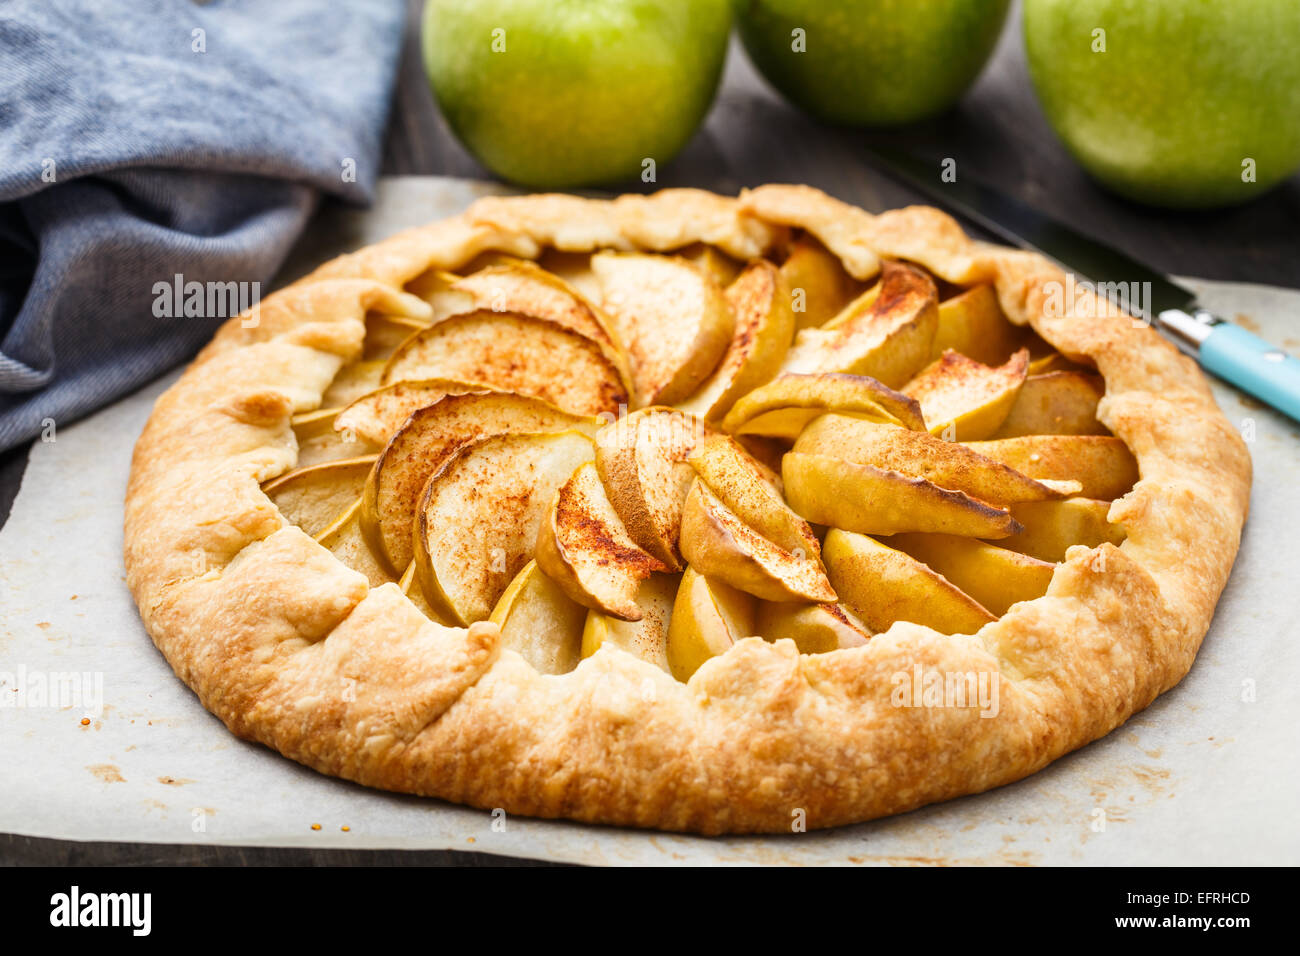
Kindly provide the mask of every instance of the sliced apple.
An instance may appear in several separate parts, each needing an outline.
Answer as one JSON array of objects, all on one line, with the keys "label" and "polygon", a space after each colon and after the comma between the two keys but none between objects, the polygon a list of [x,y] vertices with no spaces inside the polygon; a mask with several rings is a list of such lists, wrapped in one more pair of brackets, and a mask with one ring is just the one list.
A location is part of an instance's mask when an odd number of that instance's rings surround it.
[{"label": "sliced apple", "polygon": [[1036,599],[1046,593],[1056,566],[1018,552],[970,538],[940,534],[900,534],[890,538],[885,543],[912,556],[943,576],[994,614],[1001,617],[1014,603]]},{"label": "sliced apple", "polygon": [[703,438],[719,433],[698,418],[672,409],[653,407],[636,411],[601,429],[596,435],[597,449],[595,463],[609,499],[632,540],[671,570],[681,570],[679,541],[682,508],[695,472],[685,460]]},{"label": "sliced apple", "polygon": [[908,621],[927,626],[945,634],[973,634],[996,617],[978,602],[921,562],[870,537],[838,529],[827,532],[824,549],[828,572],[843,601],[875,632],[883,632],[898,621]]},{"label": "sliced apple", "polygon": [[792,308],[796,328],[801,329],[821,326],[838,314],[853,300],[858,292],[858,283],[847,273],[839,259],[810,235],[802,235],[792,242],[787,256],[780,269],[784,284],[792,296]]},{"label": "sliced apple", "polygon": [[510,583],[492,611],[489,619],[500,627],[502,648],[516,651],[542,674],[564,674],[574,669],[581,657],[582,636],[588,609],[573,601],[540,569],[534,560],[524,566]]},{"label": "sliced apple", "polygon": [[350,458],[376,453],[383,441],[373,442],[348,431],[336,431],[334,425],[340,409],[328,408],[295,415],[291,423],[298,445],[297,468]]},{"label": "sliced apple", "polygon": [[794,441],[809,422],[828,411],[854,415],[868,420],[922,431],[926,430],[925,421],[915,400],[868,377],[835,373],[784,374],[754,390],[737,401],[723,420],[723,429],[734,434],[762,436]]},{"label": "sliced apple", "polygon": [[1028,372],[1030,376],[1035,376],[1060,371],[1071,371],[1080,372],[1095,371],[1095,368],[1090,369],[1056,351],[1051,351],[1030,361]]},{"label": "sliced apple", "polygon": [[689,492],[683,513],[681,544],[683,556],[697,571],[766,600],[832,602],[836,597],[819,559],[813,555],[789,551],[760,534],[724,505],[698,477]]},{"label": "sliced apple", "polygon": [[[589,301],[600,303],[601,283],[591,267],[592,254],[580,252],[570,252],[553,249],[546,249],[536,263],[539,267],[563,281]],[[626,349],[626,343],[620,340],[622,346]]]},{"label": "sliced apple", "polygon": [[428,303],[433,308],[433,321],[437,322],[451,315],[472,310],[474,306],[473,299],[468,293],[456,290],[455,285],[463,276],[443,270],[435,269],[422,274],[406,284],[405,290]]},{"label": "sliced apple", "polygon": [[681,574],[655,574],[643,582],[637,596],[637,603],[642,611],[642,617],[636,622],[624,621],[595,610],[588,611],[582,638],[582,658],[590,657],[607,643],[657,667],[667,673],[671,673],[667,652],[668,636],[674,604],[681,578]]},{"label": "sliced apple", "polygon": [[883,287],[879,276],[875,281],[853,298],[838,312],[821,324],[820,328],[826,331],[838,329],[861,318],[870,312],[879,297]]},{"label": "sliced apple", "polygon": [[1104,382],[1098,374],[1072,371],[1057,371],[1028,377],[1007,417],[991,438],[1001,439],[1033,434],[1078,435],[1107,435],[1109,430],[1096,418],[1099,401],[1104,394]]},{"label": "sliced apple", "polygon": [[448,379],[434,379],[423,381],[402,381],[381,387],[359,398],[337,413],[332,428],[341,433],[349,432],[362,440],[380,445],[384,445],[414,411],[433,405],[448,395],[495,391],[491,386]]},{"label": "sliced apple", "polygon": [[321,405],[325,408],[341,408],[379,387],[386,361],[373,360],[353,362],[342,368],[322,397]]},{"label": "sliced apple", "polygon": [[918,402],[931,434],[942,436],[945,441],[970,441],[983,439],[994,433],[1007,417],[1026,379],[1029,353],[1022,348],[1001,366],[991,367],[950,349],[905,385],[902,391]]},{"label": "sliced apple", "polygon": [[756,260],[726,289],[725,298],[735,320],[733,337],[718,365],[693,395],[680,405],[681,409],[711,421],[721,419],[739,398],[770,379],[776,374],[789,348],[794,331],[794,314],[791,310],[790,290],[775,266],[765,260]]},{"label": "sliced apple", "polygon": [[639,620],[641,613],[635,599],[640,584],[654,572],[668,570],[663,563],[635,544],[606,495],[594,462],[586,462],[559,488],[539,531],[535,552],[538,565],[573,601],[629,621]]},{"label": "sliced apple", "polygon": [[802,654],[815,654],[864,645],[871,636],[870,628],[855,613],[842,604],[830,603],[816,604],[761,602],[757,611],[756,622],[757,633],[768,641],[792,639]]},{"label": "sliced apple", "polygon": [[706,270],[682,258],[649,254],[602,252],[591,257],[591,266],[601,284],[601,304],[631,362],[637,400],[640,405],[672,404],[693,394],[718,363],[731,342],[734,321],[720,285]]},{"label": "sliced apple", "polygon": [[878,424],[849,416],[825,415],[812,422],[794,445],[794,451],[830,457],[926,480],[943,489],[963,492],[975,498],[1000,505],[1020,501],[1057,499],[1079,492],[1081,485],[1072,481],[1038,481],[994,460],[980,456],[965,445],[944,441],[929,434]]},{"label": "sliced apple", "polygon": [[449,317],[407,339],[390,358],[382,376],[382,384],[443,378],[483,383],[508,391],[536,396],[576,414],[616,413],[630,398],[618,372],[594,341],[546,320],[482,309]]},{"label": "sliced apple", "polygon": [[770,484],[779,491],[783,488],[780,474],[781,460],[788,448],[788,443],[783,440],[755,435],[739,435],[735,440],[761,469]]},{"label": "sliced apple", "polygon": [[899,387],[914,376],[929,360],[938,317],[937,290],[932,280],[917,268],[897,263],[885,263],[876,295],[867,307],[834,328],[807,328],[798,333],[782,367],[782,372],[801,373],[835,372],[870,376],[893,388]]},{"label": "sliced apple", "polygon": [[489,248],[478,253],[469,260],[456,266],[455,271],[458,277],[470,275],[484,269],[517,261],[520,257],[516,254],[499,249]]},{"label": "sliced apple", "polygon": [[368,361],[386,360],[408,337],[430,326],[430,322],[403,316],[398,316],[381,313],[371,313],[366,316],[366,331],[364,345],[363,359]]},{"label": "sliced apple", "polygon": [[702,268],[714,278],[720,287],[724,288],[736,279],[743,268],[742,264],[716,247],[702,243],[695,243],[674,253]]},{"label": "sliced apple", "polygon": [[981,538],[1004,538],[1019,528],[1008,510],[996,508],[959,491],[945,489],[925,479],[822,455],[793,452],[786,455],[783,464],[786,498],[792,508],[809,521],[863,533],[887,535],[907,531],[941,532]]},{"label": "sliced apple", "polygon": [[532,559],[539,531],[557,490],[580,465],[594,456],[594,443],[585,433],[570,431],[562,432],[498,434],[464,446],[429,479],[417,508],[414,536],[418,578],[431,605],[461,626],[487,618],[512,578]]},{"label": "sliced apple", "polygon": [[788,506],[768,476],[765,468],[751,456],[732,438],[723,435],[703,441],[690,456],[688,460],[698,476],[723,506],[761,536],[788,553],[818,562],[820,553],[820,545],[809,524]]},{"label": "sliced apple", "polygon": [[310,536],[315,536],[331,525],[360,497],[376,457],[372,455],[334,461],[298,468],[265,483],[262,488],[287,521],[300,527]]},{"label": "sliced apple", "polygon": [[629,389],[632,382],[627,356],[611,330],[609,321],[594,305],[562,279],[527,260],[514,259],[485,269],[457,280],[451,288],[468,295],[476,308],[499,312],[509,312],[549,321],[575,332],[596,343],[608,361],[616,367]]},{"label": "sliced apple", "polygon": [[1122,440],[1111,436],[1091,435],[1028,435],[1020,437],[969,443],[968,447],[980,455],[1002,463],[1035,479],[1074,479],[1081,484],[1080,495],[1087,498],[1111,500],[1126,494],[1140,478],[1137,461]]},{"label": "sliced apple", "polygon": [[686,682],[707,659],[724,653],[738,640],[755,633],[754,623],[755,601],[752,596],[702,574],[689,566],[684,573],[674,603],[667,641],[667,656],[671,673],[680,681]]},{"label": "sliced apple", "polygon": [[396,582],[401,590],[418,610],[432,621],[447,626],[456,626],[453,622],[429,604],[419,583],[416,576],[416,564],[413,559],[403,574]]},{"label": "sliced apple", "polygon": [[1010,355],[1019,349],[1024,336],[1023,330],[1013,325],[1001,310],[996,293],[991,285],[985,284],[968,289],[938,304],[938,325],[934,339],[932,356],[937,359],[950,349],[987,365],[997,365],[1005,362]]},{"label": "sliced apple", "polygon": [[516,432],[564,431],[574,429],[595,432],[600,421],[568,413],[540,399],[508,392],[472,392],[459,395],[449,395],[412,413],[384,447],[364,485],[362,523],[373,549],[395,574],[406,566],[414,556],[411,533],[420,497],[430,477],[442,467],[461,445],[488,436]]},{"label": "sliced apple", "polygon": [[373,588],[395,580],[394,576],[382,565],[366,542],[359,523],[360,503],[359,499],[350,504],[336,519],[314,536],[317,541],[333,553],[341,562],[366,577]]},{"label": "sliced apple", "polygon": [[1112,502],[1085,498],[1072,498],[1064,501],[1028,502],[1012,506],[1012,512],[1023,527],[1021,531],[999,542],[1000,546],[1049,562],[1062,562],[1068,548],[1074,545],[1083,545],[1091,548],[1107,542],[1118,546],[1127,538],[1122,526],[1110,523],[1107,516]]}]

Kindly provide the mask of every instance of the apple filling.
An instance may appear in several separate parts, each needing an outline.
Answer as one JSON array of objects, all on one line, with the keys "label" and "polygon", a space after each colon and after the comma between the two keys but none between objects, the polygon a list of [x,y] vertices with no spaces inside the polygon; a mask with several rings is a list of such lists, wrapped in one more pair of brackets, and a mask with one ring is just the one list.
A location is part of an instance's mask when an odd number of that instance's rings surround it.
[{"label": "apple filling", "polygon": [[790,639],[806,654],[852,648],[903,620],[951,634],[972,634],[1016,603],[1042,597],[1068,548],[1122,542],[1124,530],[1108,521],[1109,506],[1139,478],[1132,453],[1096,419],[1105,384],[1095,370],[1007,320],[990,285],[952,290],[915,265],[888,261],[873,282],[858,282],[813,236],[794,232],[765,258],[742,264],[705,245],[670,253],[546,253],[536,262],[488,254],[452,273],[428,272],[407,287],[433,308],[430,321],[372,312],[362,356],[342,369],[314,411],[294,418],[299,467],[262,486],[282,514],[376,586],[393,582],[432,620],[454,626],[491,618],[502,630],[504,644],[544,674],[566,673],[608,643],[684,680],[742,638]]}]

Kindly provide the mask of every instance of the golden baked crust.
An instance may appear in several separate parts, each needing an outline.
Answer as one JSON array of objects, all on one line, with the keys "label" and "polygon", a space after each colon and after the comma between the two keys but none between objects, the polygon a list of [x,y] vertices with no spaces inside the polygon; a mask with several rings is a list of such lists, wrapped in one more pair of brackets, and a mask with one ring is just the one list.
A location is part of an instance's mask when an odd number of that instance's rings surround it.
[{"label": "golden baked crust", "polygon": [[[703,833],[776,832],[861,821],[1012,782],[1112,730],[1178,682],[1191,666],[1233,562],[1247,510],[1251,465],[1244,443],[1217,408],[1198,368],[1151,330],[1124,316],[1100,318],[1096,300],[1041,256],[972,242],[938,210],[915,207],[873,216],[805,187],[767,185],[732,199],[687,189],[601,201],[558,196],[483,199],[460,216],[407,232],[332,262],[263,302],[256,326],[232,318],[179,381],[161,397],[135,449],[124,518],[127,579],[148,631],[178,675],[231,730],[318,770],[368,785],[530,815]],[[418,314],[428,307],[401,287],[432,268],[453,270],[489,249],[535,258],[543,248],[669,250],[703,240],[743,260],[763,253],[783,226],[800,226],[820,239],[858,280],[877,274],[882,257],[911,260],[952,283],[992,282],[1009,319],[1032,326],[1061,352],[1094,361],[1107,387],[1097,416],[1134,452],[1142,478],[1109,512],[1128,532],[1122,546],[1074,547],[1056,570],[1046,597],[1017,605],[973,636],[948,636],[902,621],[859,647],[802,657],[792,642],[746,639],[704,664],[686,685],[649,664],[607,646],[562,676],[541,676],[515,652],[500,650],[497,626],[484,622],[462,630],[433,624],[392,584],[374,587],[280,515],[258,484],[293,467],[297,453],[290,417],[316,407],[338,368],[360,354],[367,308]],[[999,683],[999,713],[983,718],[977,708],[894,707],[894,674],[976,671]],[[1067,290],[1064,314],[1045,308],[1052,282]]]}]

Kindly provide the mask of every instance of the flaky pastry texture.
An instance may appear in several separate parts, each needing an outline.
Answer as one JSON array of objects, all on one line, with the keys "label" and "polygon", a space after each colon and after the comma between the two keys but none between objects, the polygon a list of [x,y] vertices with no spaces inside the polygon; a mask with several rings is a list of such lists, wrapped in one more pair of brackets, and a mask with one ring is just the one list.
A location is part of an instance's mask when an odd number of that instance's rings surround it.
[{"label": "flaky pastry texture", "polygon": [[[941,211],[917,206],[873,216],[804,186],[770,185],[730,198],[687,189],[598,201],[554,194],[480,200],[463,213],[333,260],[227,324],[157,404],[135,448],[125,509],[126,577],[150,636],[179,676],[232,731],[317,770],[367,785],[526,815],[702,833],[786,832],[863,821],[1012,782],[1114,729],[1182,679],[1192,663],[1233,564],[1247,510],[1252,465],[1241,437],[1220,412],[1199,369],[1147,326],[1112,314],[1040,255],[976,243]],[[367,310],[422,314],[425,305],[402,287],[430,269],[454,270],[488,250],[535,258],[544,248],[666,251],[705,241],[742,260],[760,255],[786,227],[802,227],[820,239],[858,280],[873,277],[884,259],[909,259],[953,283],[992,282],[1011,322],[1030,325],[1064,354],[1091,358],[1107,383],[1098,418],[1133,450],[1142,478],[1109,512],[1128,532],[1122,546],[1073,547],[1041,599],[1019,604],[972,636],[949,636],[903,621],[859,647],[803,657],[789,640],[746,639],[707,663],[685,684],[608,644],[567,675],[543,676],[500,642],[493,623],[451,629],[428,621],[393,583],[374,587],[282,516],[258,485],[294,467],[298,453],[290,416],[316,408],[340,366],[361,354]],[[985,674],[999,689],[997,716],[982,716],[980,707],[896,707],[898,676],[921,672]],[[1047,308],[1054,282],[1070,309]]]}]

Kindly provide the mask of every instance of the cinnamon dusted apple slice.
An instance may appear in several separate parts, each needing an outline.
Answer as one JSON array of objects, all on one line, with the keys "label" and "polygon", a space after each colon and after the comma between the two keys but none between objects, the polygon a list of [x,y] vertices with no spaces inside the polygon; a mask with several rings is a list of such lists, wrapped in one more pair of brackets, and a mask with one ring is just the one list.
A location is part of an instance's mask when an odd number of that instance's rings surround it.
[{"label": "cinnamon dusted apple slice", "polygon": [[680,406],[682,410],[712,421],[719,419],[743,396],[775,375],[790,345],[794,330],[794,314],[791,310],[791,291],[775,266],[765,260],[757,260],[749,265],[725,291],[725,298],[736,322],[733,337],[718,365],[693,395]]},{"label": "cinnamon dusted apple slice", "polygon": [[938,324],[933,345],[932,357],[937,359],[950,349],[987,365],[1000,365],[1021,346],[1025,333],[1010,322],[1000,308],[995,291],[991,285],[984,284],[971,288],[938,304]]},{"label": "cinnamon dusted apple slice", "polygon": [[635,622],[624,621],[596,610],[588,610],[582,638],[582,658],[590,657],[606,645],[617,648],[653,665],[666,673],[671,673],[667,654],[668,638],[675,600],[682,574],[655,574],[641,584],[636,600],[643,616]]},{"label": "cinnamon dusted apple slice", "polygon": [[927,626],[945,634],[973,634],[986,624],[997,619],[985,607],[923,563],[868,536],[833,528],[827,533],[824,549],[828,572],[843,601],[875,632],[885,631],[897,621],[908,621]]},{"label": "cinnamon dusted apple slice", "polygon": [[822,416],[810,424],[794,445],[794,451],[833,458],[925,480],[942,489],[962,492],[987,502],[1006,504],[1013,502],[1056,499],[1078,493],[1080,486],[1076,481],[1037,481],[1000,463],[979,455],[964,445],[945,441],[928,434],[879,424],[852,417],[832,414]]},{"label": "cinnamon dusted apple slice", "polygon": [[682,576],[675,600],[667,640],[667,656],[671,672],[679,681],[687,681],[706,660],[724,653],[737,641],[755,633],[755,601],[753,597],[718,580],[709,578],[689,566]]},{"label": "cinnamon dusted apple slice", "polygon": [[333,429],[340,433],[350,432],[361,440],[382,446],[399,429],[410,415],[416,411],[434,404],[449,395],[497,391],[492,386],[449,379],[432,379],[423,381],[401,381],[379,388],[360,397],[338,412],[333,421]]},{"label": "cinnamon dusted apple slice", "polygon": [[574,601],[628,621],[640,620],[641,612],[635,600],[640,584],[654,572],[667,570],[666,566],[633,542],[606,495],[594,463],[586,462],[559,488],[541,525],[535,549],[537,565]]},{"label": "cinnamon dusted apple slice", "polygon": [[816,565],[819,561],[820,545],[809,524],[788,507],[765,468],[730,437],[720,436],[703,441],[687,459],[699,478],[722,505],[761,536],[785,551],[804,558]]},{"label": "cinnamon dusted apple slice", "polygon": [[1019,532],[997,543],[1001,546],[1049,562],[1062,562],[1068,548],[1075,545],[1095,547],[1108,542],[1117,546],[1126,539],[1124,528],[1107,520],[1111,502],[1084,498],[1072,498],[1064,501],[1028,502],[1012,506],[1012,512],[1023,527]]},{"label": "cinnamon dusted apple slice", "polygon": [[781,276],[790,293],[796,328],[801,329],[821,326],[838,314],[854,299],[859,290],[857,282],[847,273],[839,259],[810,235],[804,235],[792,241],[788,255],[780,268]]},{"label": "cinnamon dusted apple slice", "polygon": [[840,328],[867,315],[874,308],[883,286],[880,276],[875,281],[848,302],[843,308],[819,326],[823,331],[832,331]]},{"label": "cinnamon dusted apple slice", "polygon": [[579,431],[499,434],[465,445],[430,478],[419,501],[414,524],[415,557],[418,576],[430,605],[462,626],[488,617],[514,575],[533,558],[536,539],[557,490],[582,462],[590,460],[594,453],[593,440]]},{"label": "cinnamon dusted apple slice", "polygon": [[476,308],[499,312],[509,312],[549,321],[575,332],[596,343],[605,357],[619,372],[626,386],[631,389],[632,381],[627,356],[611,330],[609,321],[594,305],[562,279],[527,260],[511,259],[456,280],[451,288],[466,295]]},{"label": "cinnamon dusted apple slice", "polygon": [[594,341],[554,323],[511,313],[498,313],[481,309],[449,317],[407,339],[393,354],[383,372],[382,383],[443,378],[484,383],[505,390],[536,396],[578,415],[616,413],[630,398],[617,370]]},{"label": "cinnamon dusted apple slice", "polygon": [[601,429],[596,435],[597,450],[595,464],[609,499],[632,540],[671,570],[681,570],[679,540],[682,508],[695,473],[685,460],[703,438],[719,433],[698,418],[669,408],[653,407],[636,411]]},{"label": "cinnamon dusted apple slice", "polygon": [[849,414],[869,420],[925,432],[926,427],[919,405],[910,397],[887,387],[870,377],[833,373],[814,374],[783,374],[741,398],[723,420],[723,428],[732,434],[762,436],[794,441],[809,422],[828,411]]},{"label": "cinnamon dusted apple slice", "polygon": [[540,569],[535,561],[530,561],[514,578],[493,609],[490,620],[501,628],[501,648],[516,651],[536,669],[543,674],[564,674],[574,669],[581,657],[581,644],[587,609],[573,601]]},{"label": "cinnamon dusted apple slice", "polygon": [[1028,350],[1020,349],[1002,366],[990,367],[949,349],[903,387],[902,391],[918,402],[930,433],[941,437],[946,441],[971,441],[986,438],[999,428],[1010,412],[1026,379],[1029,356]]},{"label": "cinnamon dusted apple slice", "polygon": [[756,632],[768,641],[792,639],[802,654],[815,654],[864,645],[872,634],[864,621],[842,603],[805,604],[796,603],[760,602],[756,618]]},{"label": "cinnamon dusted apple slice", "polygon": [[852,316],[827,328],[807,328],[798,333],[782,367],[782,372],[803,373],[836,372],[870,376],[895,389],[915,375],[929,360],[938,317],[937,291],[932,280],[917,268],[897,263],[885,263],[878,287],[863,295],[872,297],[864,308],[857,301],[846,309]]},{"label": "cinnamon dusted apple slice", "polygon": [[591,257],[591,267],[601,284],[601,305],[631,361],[637,401],[640,405],[672,404],[692,395],[715,367],[730,344],[735,322],[718,282],[704,269],[682,258],[651,254],[603,252]]},{"label": "cinnamon dusted apple slice", "polygon": [[1081,483],[1080,496],[1088,498],[1110,500],[1124,496],[1140,478],[1137,461],[1122,440],[1111,436],[1091,435],[1027,435],[1019,437],[969,443],[968,447],[980,455],[1002,463],[1035,479],[1073,479]]},{"label": "cinnamon dusted apple slice", "polygon": [[329,462],[298,468],[265,483],[262,488],[288,522],[297,525],[313,537],[329,526],[360,497],[376,457],[372,455]]},{"label": "cinnamon dusted apple slice", "polygon": [[804,551],[787,549],[765,537],[720,501],[698,477],[688,495],[683,514],[681,547],[684,557],[697,571],[761,598],[776,601],[833,601],[836,597],[819,559]]},{"label": "cinnamon dusted apple slice", "polygon": [[1057,371],[1028,377],[1007,417],[991,438],[999,439],[1035,434],[1076,435],[1107,435],[1109,430],[1096,418],[1098,405],[1105,390],[1101,376],[1092,373],[1072,371]]},{"label": "cinnamon dusted apple slice", "polygon": [[570,414],[537,398],[508,392],[473,392],[447,396],[412,413],[384,447],[367,479],[363,495],[362,526],[373,549],[395,574],[414,558],[411,534],[419,499],[429,478],[465,443],[488,436],[514,432],[562,431],[575,429],[593,432],[600,426],[599,420]]},{"label": "cinnamon dusted apple slice", "polygon": [[899,534],[888,539],[885,543],[912,556],[943,576],[994,614],[1001,616],[1015,603],[1035,599],[1045,595],[1055,569],[1055,565],[1018,552],[970,538],[940,534]]},{"label": "cinnamon dusted apple slice", "polygon": [[790,452],[783,461],[786,498],[797,513],[812,522],[863,533],[887,535],[908,531],[941,532],[980,538],[1002,538],[1020,529],[1009,511],[978,500],[961,491],[948,490],[922,478],[817,454]]}]

